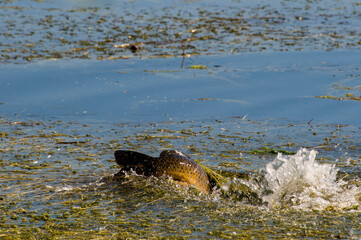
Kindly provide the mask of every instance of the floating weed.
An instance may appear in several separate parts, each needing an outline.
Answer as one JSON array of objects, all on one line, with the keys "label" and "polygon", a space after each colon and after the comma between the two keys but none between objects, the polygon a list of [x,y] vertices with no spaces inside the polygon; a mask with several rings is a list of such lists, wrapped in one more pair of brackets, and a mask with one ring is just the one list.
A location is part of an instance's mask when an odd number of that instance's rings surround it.
[{"label": "floating weed", "polygon": [[218,187],[220,187],[228,182],[227,178],[224,177],[220,174],[208,167],[198,161],[197,162],[203,169],[207,174],[210,179],[211,182],[215,182]]},{"label": "floating weed", "polygon": [[316,98],[326,99],[339,100],[346,100],[361,101],[361,96],[356,96],[352,94],[348,94],[350,93],[346,94],[345,95],[344,97],[328,96],[316,96]]},{"label": "floating weed", "polygon": [[[300,10],[299,5],[293,2],[277,5],[256,5],[251,3],[243,5],[236,4],[207,6],[207,11],[196,2],[179,4],[175,7],[163,4],[145,10],[141,4],[127,3],[115,4],[110,6],[78,8],[71,9],[61,8],[51,3],[39,2],[36,7],[28,6],[24,7],[22,2],[7,2],[7,6],[0,7],[1,27],[3,29],[0,61],[4,63],[24,63],[41,60],[70,59],[86,59],[113,60],[135,58],[155,58],[178,57],[188,58],[193,56],[213,54],[277,51],[328,50],[357,48],[361,45],[358,38],[360,21],[358,17],[357,4],[348,4],[334,0],[328,3],[318,1],[306,5],[307,12]],[[25,30],[16,26],[27,26]],[[313,33],[318,31],[320,35]]]},{"label": "floating weed", "polygon": [[244,153],[259,155],[275,154],[282,153],[284,155],[294,155],[295,153],[296,152],[284,150],[272,148],[266,147],[262,147],[258,149],[260,150],[255,150],[247,151]]},{"label": "floating weed", "polygon": [[[149,124],[105,124],[101,127],[97,124],[60,121],[35,122],[31,121],[15,122],[10,119],[3,118],[0,122],[0,132],[5,133],[1,138],[0,181],[1,190],[0,203],[0,226],[1,238],[7,239],[64,238],[99,238],[103,239],[116,238],[206,238],[246,238],[250,236],[260,238],[308,238],[327,238],[337,230],[343,237],[351,237],[350,230],[356,230],[359,226],[359,211],[354,205],[342,212],[330,208],[324,211],[314,212],[298,212],[270,209],[257,199],[257,187],[262,181],[255,173],[271,161],[273,150],[281,151],[283,147],[263,148],[261,146],[285,146],[291,150],[300,146],[308,139],[322,151],[322,162],[333,162],[338,153],[335,149],[341,147],[355,146],[348,149],[347,157],[339,158],[338,165],[351,170],[359,160],[358,131],[347,125],[316,125],[310,130],[308,123],[273,127],[266,123],[244,120],[240,117],[223,120],[169,122]],[[170,148],[182,150],[200,163],[217,187],[212,195],[205,195],[195,189],[185,187],[168,178],[150,178],[134,175],[127,176],[121,181],[116,181],[112,176],[118,169],[113,156],[114,149],[130,149],[153,155],[159,154],[161,150]],[[343,176],[343,181],[350,181],[350,187],[358,184],[356,176]],[[267,154],[244,154],[257,148]],[[290,138],[290,134],[297,131],[297,136]],[[236,163],[226,167],[226,163]]]},{"label": "floating weed", "polygon": [[188,68],[193,69],[198,69],[203,70],[204,69],[208,69],[208,67],[203,65],[191,65],[193,66],[189,66]]},{"label": "floating weed", "polygon": [[360,76],[359,74],[353,75],[352,73],[348,78],[348,82],[354,82],[354,86],[341,86],[338,84],[333,84],[332,87],[337,91],[338,91],[342,92],[344,96],[336,96],[330,95],[320,96],[316,96],[316,98],[326,99],[339,100],[346,100],[357,101],[361,101],[361,97],[360,93],[361,87],[358,85]]}]

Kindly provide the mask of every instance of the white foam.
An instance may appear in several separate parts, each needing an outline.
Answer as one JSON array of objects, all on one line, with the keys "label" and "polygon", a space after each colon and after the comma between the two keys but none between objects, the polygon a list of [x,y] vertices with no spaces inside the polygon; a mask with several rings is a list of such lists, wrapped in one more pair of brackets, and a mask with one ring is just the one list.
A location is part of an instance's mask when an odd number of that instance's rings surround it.
[{"label": "white foam", "polygon": [[300,149],[295,156],[284,156],[280,153],[275,160],[267,165],[265,178],[267,187],[272,193],[263,196],[263,200],[269,203],[270,207],[291,207],[296,209],[311,210],[323,210],[328,208],[337,209],[360,208],[360,204],[357,200],[357,197],[361,192],[357,187],[351,186],[344,181],[336,179],[338,170],[333,164],[322,164],[315,161],[317,152],[314,150]]}]

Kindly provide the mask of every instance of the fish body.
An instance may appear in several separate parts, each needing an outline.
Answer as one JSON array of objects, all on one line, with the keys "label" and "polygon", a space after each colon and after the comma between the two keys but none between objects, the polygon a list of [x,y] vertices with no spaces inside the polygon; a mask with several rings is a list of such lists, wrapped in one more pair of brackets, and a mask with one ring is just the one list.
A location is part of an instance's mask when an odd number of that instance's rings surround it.
[{"label": "fish body", "polygon": [[201,191],[206,193],[210,193],[210,181],[208,176],[202,167],[180,151],[172,150],[162,151],[159,157],[153,157],[137,152],[125,150],[118,150],[114,153],[117,164],[122,167],[120,172],[128,171],[132,170],[139,174],[147,176],[154,176],[159,177],[164,176],[170,176],[175,180],[195,187]]}]

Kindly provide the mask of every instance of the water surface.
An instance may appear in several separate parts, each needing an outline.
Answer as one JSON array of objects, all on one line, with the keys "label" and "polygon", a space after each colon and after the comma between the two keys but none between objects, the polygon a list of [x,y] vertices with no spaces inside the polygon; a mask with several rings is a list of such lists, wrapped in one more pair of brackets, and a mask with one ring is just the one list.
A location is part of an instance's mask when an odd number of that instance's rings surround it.
[{"label": "water surface", "polygon": [[[294,1],[183,1],[110,1],[2,1],[0,8],[1,24],[0,93],[0,236],[5,239],[20,238],[136,238],[194,238],[198,239],[251,238],[360,238],[360,174],[361,170],[360,115],[360,4],[356,1],[318,1],[314,2]],[[211,195],[205,195],[190,187],[185,187],[168,178],[148,178],[131,174],[122,182],[117,182],[111,177],[119,170],[112,153],[118,149],[129,149],[156,156],[164,149],[177,149],[227,177],[228,183],[214,190]],[[244,197],[239,187],[245,185],[259,198]]]},{"label": "water surface", "polygon": [[[237,116],[247,116],[254,120],[280,118],[286,118],[292,121],[301,121],[305,123],[309,121],[338,124],[349,124],[360,125],[360,115],[359,101],[350,99],[338,100],[316,98],[320,96],[344,97],[348,94],[360,95],[359,85],[360,81],[359,70],[359,53],[343,52],[322,53],[318,52],[288,53],[265,53],[222,56],[193,57],[184,61],[185,68],[181,68],[182,59],[178,58],[169,59],[123,60],[100,62],[96,61],[87,62],[71,60],[44,61],[25,65],[6,65],[2,66],[3,78],[0,91],[2,104],[1,111],[8,114],[16,114],[23,117],[29,116],[54,117],[61,119],[65,116],[121,122],[151,122],[175,120],[218,119]],[[203,70],[186,68],[197,64],[209,67]]]}]

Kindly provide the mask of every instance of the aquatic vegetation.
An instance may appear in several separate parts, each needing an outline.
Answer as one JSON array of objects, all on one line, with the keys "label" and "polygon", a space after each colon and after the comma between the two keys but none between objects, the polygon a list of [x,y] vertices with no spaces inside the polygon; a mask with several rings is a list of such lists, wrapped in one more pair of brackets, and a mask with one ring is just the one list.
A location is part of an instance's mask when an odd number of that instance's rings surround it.
[{"label": "aquatic vegetation", "polygon": [[[358,104],[360,96],[358,55],[342,52],[360,49],[360,4],[357,0],[343,1],[250,1],[185,1],[177,3],[162,1],[155,5],[146,1],[60,1],[3,0],[0,7],[0,62],[3,66],[2,92],[0,101],[0,239],[213,239],[288,238],[299,239],[360,238],[361,162],[360,127],[333,120],[324,123],[314,115],[307,119],[298,119],[304,109],[292,106],[296,119],[281,118],[274,112],[289,98],[294,103],[307,101],[338,104]],[[146,177],[130,172],[120,181],[113,176],[119,169],[112,154],[119,149],[128,149],[154,155],[163,150],[175,149],[183,151],[202,166],[217,187],[209,194],[203,194],[194,188],[180,184],[169,177]],[[251,102],[246,99],[252,99],[253,107],[271,100],[276,103],[273,108],[266,104],[261,121],[242,108]],[[282,92],[290,97],[269,99],[271,90],[286,87]],[[203,110],[206,105],[212,113],[193,118],[192,112]],[[295,94],[291,87],[304,88],[308,83],[310,91]],[[112,111],[91,111],[93,105],[102,110],[107,105]],[[230,104],[233,111],[217,111]],[[47,105],[36,104],[38,93],[40,101],[47,101]],[[196,92],[206,86],[210,91]],[[321,98],[349,101],[325,101]],[[54,96],[59,92],[67,92],[67,95]],[[39,105],[51,110],[37,110]],[[170,114],[174,109],[179,115]],[[117,113],[124,113],[119,119]]]},{"label": "aquatic vegetation", "polygon": [[191,69],[207,69],[208,67],[207,66],[199,65],[193,65],[188,67]]},{"label": "aquatic vegetation", "polygon": [[282,153],[284,155],[292,155],[296,153],[294,152],[285,150],[281,150],[267,147],[262,147],[258,150],[247,151],[246,153],[253,154],[275,154]]},{"label": "aquatic vegetation", "polygon": [[345,97],[328,96],[316,96],[316,98],[326,99],[339,100],[346,100],[361,101],[361,96],[358,97],[351,94],[346,94]]},{"label": "aquatic vegetation", "polygon": [[[0,149],[2,156],[0,163],[1,168],[0,225],[2,237],[69,237],[90,238],[127,237],[131,238],[171,236],[178,237],[237,237],[260,236],[326,237],[337,228],[342,236],[351,236],[345,229],[358,229],[359,210],[356,205],[344,206],[342,211],[335,206],[328,205],[319,212],[309,212],[303,208],[302,213],[284,209],[269,209],[266,202],[258,197],[269,192],[262,189],[264,182],[262,171],[267,163],[274,160],[273,155],[256,155],[246,152],[253,150],[260,142],[270,148],[294,151],[301,146],[306,138],[312,138],[321,152],[319,163],[333,163],[337,152],[334,147],[355,146],[348,149],[348,159],[341,154],[338,167],[351,170],[353,165],[348,165],[349,158],[359,162],[358,135],[354,135],[354,129],[349,126],[314,126],[313,132],[317,132],[316,136],[309,132],[307,125],[289,125],[273,127],[264,123],[236,118],[232,118],[226,121],[190,122],[185,121],[141,125],[137,124],[93,124],[90,120],[87,124],[65,121],[18,121],[2,118],[0,122],[1,142]],[[114,181],[112,176],[119,168],[112,157],[115,149],[132,149],[153,154],[168,148],[181,149],[187,152],[218,179],[220,185],[210,196],[201,194],[195,189],[180,185],[168,178],[148,178],[132,174],[125,177],[124,181]],[[339,177],[348,184],[340,187],[360,185],[359,178],[349,175]],[[298,132],[297,138],[292,139],[295,144],[289,145],[287,136],[294,131]],[[236,166],[221,167],[223,162],[235,162]],[[290,195],[285,194],[284,198],[285,204],[290,204]],[[347,226],[340,222],[344,217],[348,219]],[[313,224],[318,224],[319,228],[312,228]],[[289,208],[300,206],[296,203]],[[346,135],[348,141],[344,142]],[[238,124],[241,128],[235,128]]]},{"label": "aquatic vegetation", "polygon": [[207,174],[212,182],[215,182],[219,187],[227,183],[228,181],[225,177],[208,167],[200,163],[198,163],[204,170]]},{"label": "aquatic vegetation", "polygon": [[[330,95],[326,96],[316,96],[316,98],[326,99],[339,100],[346,100],[357,101],[361,101],[361,95],[354,95],[356,94],[360,94],[360,90],[361,90],[360,86],[350,87],[345,87],[347,86],[341,87],[337,84],[332,86],[334,87],[334,88],[344,92],[345,91],[347,91],[344,96],[340,97]],[[356,82],[358,79],[358,77],[353,79],[355,79]],[[349,93],[351,92],[355,92],[355,94],[353,93]]]},{"label": "aquatic vegetation", "polygon": [[25,63],[39,60],[72,59],[86,59],[109,60],[136,58],[153,58],[184,57],[213,54],[278,51],[331,50],[360,47],[359,35],[360,37],[358,10],[360,6],[355,1],[354,4],[337,1],[315,1],[302,4],[296,1],[282,1],[278,4],[253,3],[241,4],[235,2],[226,4],[222,3],[209,4],[206,9],[200,4],[192,2],[182,2],[175,7],[165,3],[158,7],[154,6],[147,8],[136,2],[116,2],[111,7],[103,6],[93,6],[73,7],[68,3],[59,8],[56,4],[40,1],[36,4],[25,4],[20,1],[8,1],[0,7],[1,27],[4,31],[0,34],[0,63]]}]

